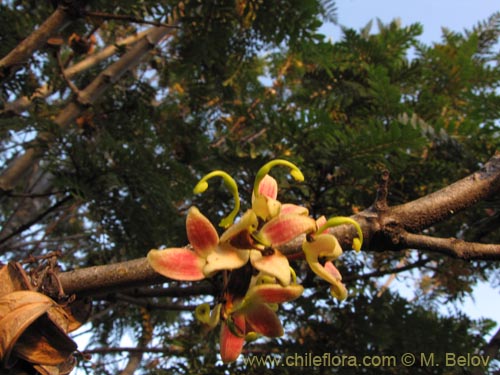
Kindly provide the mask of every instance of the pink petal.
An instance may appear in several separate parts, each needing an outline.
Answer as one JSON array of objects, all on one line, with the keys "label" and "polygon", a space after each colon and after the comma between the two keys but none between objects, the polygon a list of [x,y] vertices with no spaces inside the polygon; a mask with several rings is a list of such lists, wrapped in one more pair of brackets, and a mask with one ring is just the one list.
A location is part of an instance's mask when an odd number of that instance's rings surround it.
[{"label": "pink petal", "polygon": [[314,220],[307,216],[292,214],[284,215],[280,215],[266,223],[255,237],[259,241],[265,245],[276,247],[285,244],[300,235],[303,234],[314,231],[316,228],[316,224]]},{"label": "pink petal", "polygon": [[301,296],[304,290],[303,286],[296,284],[291,285],[284,287],[278,284],[262,284],[254,286],[249,290],[248,294],[245,298],[248,300],[243,303],[249,306],[256,303],[281,303],[293,300]]},{"label": "pink petal", "polygon": [[339,271],[335,265],[330,261],[326,261],[324,266],[325,270],[329,273],[336,279],[340,281],[341,279],[342,281],[342,277]]},{"label": "pink petal", "polygon": [[[319,228],[325,224],[326,224],[327,220],[325,216],[323,215],[317,219],[316,222],[317,228]],[[327,230],[323,231],[325,232],[321,232],[323,233],[327,233]]]},{"label": "pink petal", "polygon": [[277,250],[274,250],[274,254],[270,255],[263,256],[261,251],[256,250],[250,250],[250,261],[254,268],[268,275],[276,277],[282,285],[289,285],[291,280],[291,276],[289,263],[287,258]]},{"label": "pink petal", "polygon": [[280,214],[284,215],[289,214],[305,215],[306,216],[309,214],[308,209],[302,206],[297,205],[288,203],[286,203],[281,205],[281,209]]},{"label": "pink petal", "polygon": [[202,271],[205,264],[205,260],[199,256],[193,251],[186,248],[168,248],[170,249],[159,250],[153,249],[148,252],[147,258],[152,268],[157,272],[162,275],[175,280],[190,281],[204,280],[205,276]]},{"label": "pink petal", "polygon": [[209,220],[195,207],[191,207],[188,213],[186,221],[186,227],[188,239],[190,243],[198,254],[204,258],[214,250],[220,240],[216,230]]},{"label": "pink petal", "polygon": [[259,185],[258,192],[262,195],[271,199],[276,200],[278,192],[278,186],[277,182],[274,178],[267,174],[266,174],[264,178],[261,181]]},{"label": "pink petal", "polygon": [[245,340],[245,316],[238,314],[234,314],[232,317],[234,325],[236,329],[241,330],[242,334],[241,337],[234,335],[224,321],[221,328],[220,345],[220,353],[222,359],[224,363],[235,361],[240,354],[242,350]]},{"label": "pink petal", "polygon": [[281,337],[284,333],[282,325],[277,315],[271,308],[264,304],[257,304],[252,308],[246,311],[245,315],[247,322],[252,330],[265,336],[270,337]]}]

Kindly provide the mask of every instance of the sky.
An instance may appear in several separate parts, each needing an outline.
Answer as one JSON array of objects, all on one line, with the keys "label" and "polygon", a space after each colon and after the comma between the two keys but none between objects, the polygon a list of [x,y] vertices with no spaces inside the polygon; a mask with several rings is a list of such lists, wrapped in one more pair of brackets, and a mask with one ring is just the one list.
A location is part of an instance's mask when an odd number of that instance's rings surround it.
[{"label": "sky", "polygon": [[[500,1],[496,0],[422,0],[416,1],[406,0],[337,0],[338,24],[352,28],[359,29],[366,25],[370,20],[380,18],[384,23],[388,23],[396,18],[400,18],[403,26],[418,22],[424,26],[424,31],[419,40],[425,43],[440,42],[442,34],[442,27],[461,32],[465,29],[470,29],[480,21],[485,20],[494,13],[500,10]],[[333,30],[334,42],[340,35],[340,29]]]},{"label": "sky", "polygon": [[[466,29],[470,30],[474,26],[490,17],[494,13],[500,11],[500,0],[421,0],[417,1],[403,0],[337,0],[337,13],[339,26],[328,26],[322,29],[323,33],[334,42],[340,39],[341,33],[340,25],[358,30],[365,26],[370,20],[374,21],[372,31],[376,32],[376,18],[380,19],[385,25],[396,18],[400,18],[402,27],[418,22],[423,25],[423,34],[419,37],[419,41],[429,45],[442,41],[442,28],[444,27],[452,31],[462,32]],[[475,289],[472,298],[468,298],[461,306],[466,314],[473,318],[489,318],[500,324],[500,290],[492,288],[488,283],[479,283]],[[410,292],[407,287],[400,285],[404,294]],[[443,314],[448,312],[449,306],[443,306]]]}]

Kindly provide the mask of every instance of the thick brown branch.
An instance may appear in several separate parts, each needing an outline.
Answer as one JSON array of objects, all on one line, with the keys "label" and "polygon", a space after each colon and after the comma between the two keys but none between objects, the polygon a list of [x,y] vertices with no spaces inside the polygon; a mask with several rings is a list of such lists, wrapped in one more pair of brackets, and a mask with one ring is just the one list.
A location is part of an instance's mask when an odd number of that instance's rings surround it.
[{"label": "thick brown branch", "polygon": [[413,232],[417,232],[429,227],[444,220],[462,210],[472,206],[480,201],[493,196],[500,191],[500,154],[493,157],[478,171],[469,176],[454,183],[438,191],[416,200],[399,206],[392,207],[390,211],[390,216],[396,217],[406,230]]},{"label": "thick brown branch", "polygon": [[149,285],[163,282],[167,280],[157,273],[150,267],[146,258],[141,258],[133,260],[109,265],[95,266],[62,273],[59,275],[62,287],[67,294],[77,293],[82,295],[97,294],[106,294],[111,292],[116,288],[121,289],[129,287],[144,285]]},{"label": "thick brown branch", "polygon": [[48,39],[66,26],[70,21],[70,17],[67,11],[62,7],[58,7],[46,21],[36,30],[14,48],[13,50],[0,60],[0,83],[10,76],[17,70],[27,63],[27,62],[34,52],[44,47]]}]

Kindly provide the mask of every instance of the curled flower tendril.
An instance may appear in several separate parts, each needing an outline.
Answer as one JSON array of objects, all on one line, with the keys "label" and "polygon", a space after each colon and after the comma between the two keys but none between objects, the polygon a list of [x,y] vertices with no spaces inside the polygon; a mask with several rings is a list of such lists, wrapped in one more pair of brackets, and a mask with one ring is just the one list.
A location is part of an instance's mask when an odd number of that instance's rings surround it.
[{"label": "curled flower tendril", "polygon": [[259,185],[264,178],[269,172],[272,168],[279,165],[288,167],[291,169],[290,174],[295,180],[300,182],[304,180],[304,175],[297,166],[290,162],[282,159],[277,159],[267,163],[262,167],[259,170],[256,175],[253,192],[255,196],[259,195]]},{"label": "curled flower tendril", "polygon": [[235,206],[231,213],[221,220],[219,224],[220,227],[227,228],[234,223],[235,218],[239,211],[240,207],[240,199],[237,185],[235,181],[230,175],[223,171],[219,170],[216,170],[209,173],[202,178],[197,184],[193,190],[194,194],[200,194],[206,191],[208,187],[208,180],[214,177],[221,177],[223,180],[226,187],[233,196],[235,202]]},{"label": "curled flower tendril", "polygon": [[348,217],[338,216],[339,217],[334,217],[327,220],[317,231],[318,234],[323,232],[329,228],[341,225],[348,224],[353,225],[358,233],[358,237],[353,239],[352,248],[358,252],[359,252],[361,248],[363,240],[363,234],[361,228],[358,223],[354,220]]}]

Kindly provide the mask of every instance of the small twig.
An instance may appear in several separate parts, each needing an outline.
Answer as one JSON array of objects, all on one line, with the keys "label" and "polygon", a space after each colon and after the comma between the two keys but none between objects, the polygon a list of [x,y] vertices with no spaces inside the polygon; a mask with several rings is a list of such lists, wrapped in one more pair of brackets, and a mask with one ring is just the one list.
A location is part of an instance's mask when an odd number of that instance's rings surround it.
[{"label": "small twig", "polygon": [[65,72],[65,67],[63,63],[62,62],[60,54],[60,49],[58,49],[56,53],[56,57],[57,61],[60,71],[60,73],[63,79],[74,94],[79,95],[80,91],[76,86],[67,76]]},{"label": "small twig", "polygon": [[84,11],[84,14],[89,17],[102,18],[108,20],[118,20],[122,21],[135,23],[146,24],[155,26],[159,26],[179,29],[179,26],[167,24],[167,23],[156,21],[148,21],[144,19],[138,18],[131,15],[120,15],[101,12],[91,11]]},{"label": "small twig", "polygon": [[359,280],[363,280],[375,277],[379,277],[389,275],[401,273],[410,270],[424,266],[433,260],[427,258],[426,259],[422,259],[415,262],[398,267],[386,270],[379,270],[368,273],[357,275],[347,275],[341,279],[345,282]]},{"label": "small twig", "polygon": [[384,211],[388,209],[387,196],[388,198],[388,187],[389,179],[390,175],[388,170],[385,170],[381,173],[375,201],[373,205],[377,212]]},{"label": "small twig", "polygon": [[182,305],[166,303],[154,303],[150,301],[141,299],[134,298],[123,294],[117,294],[112,297],[121,301],[122,301],[139,306],[146,307],[147,309],[156,310],[182,311],[194,311],[197,307],[193,305],[190,306],[188,305]]},{"label": "small twig", "polygon": [[44,255],[36,256],[30,255],[25,259],[19,262],[22,264],[35,263],[37,263],[42,260],[50,259],[53,257],[60,257],[62,256],[62,252],[60,250],[56,250]]},{"label": "small twig", "polygon": [[[397,272],[392,272],[389,277],[377,293],[377,297],[380,298],[388,289],[392,283],[396,278]],[[399,269],[406,266],[407,264],[407,258],[408,254],[405,254],[405,256],[399,260],[398,265],[397,263],[396,269]]]},{"label": "small twig", "polygon": [[11,238],[29,228],[34,224],[41,220],[46,216],[57,209],[65,203],[74,198],[70,195],[68,195],[38,215],[33,219],[17,228],[17,229],[7,236],[0,239],[0,244],[5,243]]},{"label": "small twig", "polygon": [[104,354],[124,352],[130,352],[135,353],[133,352],[150,353],[178,353],[178,350],[172,350],[168,348],[151,348],[129,347],[110,347],[106,348],[100,348],[90,349],[80,352],[85,355],[94,354]]}]

